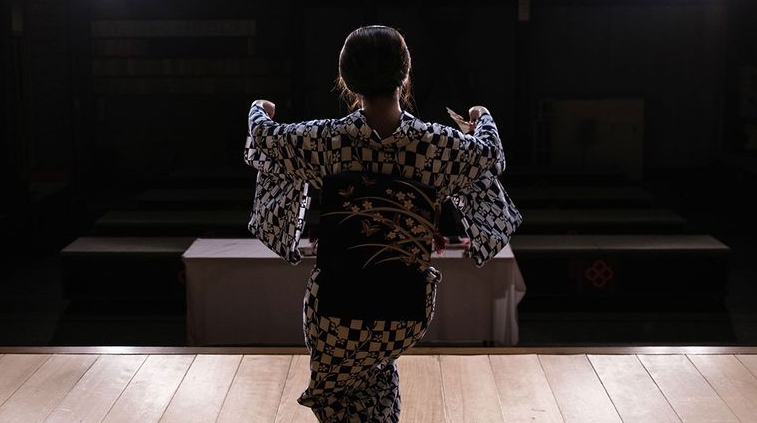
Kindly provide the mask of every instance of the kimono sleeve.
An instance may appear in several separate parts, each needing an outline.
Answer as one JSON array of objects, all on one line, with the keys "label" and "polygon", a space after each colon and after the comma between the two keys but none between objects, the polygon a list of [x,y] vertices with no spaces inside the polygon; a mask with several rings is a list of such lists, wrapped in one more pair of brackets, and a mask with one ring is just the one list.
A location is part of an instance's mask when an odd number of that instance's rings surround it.
[{"label": "kimono sleeve", "polygon": [[521,224],[523,219],[519,211],[505,190],[495,173],[490,170],[466,189],[458,192],[449,197],[460,213],[461,222],[471,242],[470,254],[479,268],[489,260],[496,256],[509,242],[512,236]]},{"label": "kimono sleeve", "polygon": [[308,184],[304,182],[295,180],[283,172],[275,172],[275,166],[270,166],[266,171],[258,171],[253,207],[247,229],[267,247],[282,258],[293,264],[298,264],[301,259],[298,244],[304,228],[306,211],[309,207]]}]

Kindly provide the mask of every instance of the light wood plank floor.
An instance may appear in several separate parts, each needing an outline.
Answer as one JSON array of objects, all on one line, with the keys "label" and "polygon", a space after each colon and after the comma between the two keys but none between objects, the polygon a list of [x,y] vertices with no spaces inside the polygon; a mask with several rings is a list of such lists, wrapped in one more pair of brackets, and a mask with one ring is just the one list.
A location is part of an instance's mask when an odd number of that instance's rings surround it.
[{"label": "light wood plank floor", "polygon": [[[431,423],[499,422],[598,423],[714,422],[757,423],[757,347],[573,347],[561,348],[416,348],[399,360],[403,406],[401,421]],[[295,403],[308,380],[308,361],[304,351],[296,348],[168,348],[146,347],[0,347],[0,423],[157,423],[316,422],[310,410]]]}]

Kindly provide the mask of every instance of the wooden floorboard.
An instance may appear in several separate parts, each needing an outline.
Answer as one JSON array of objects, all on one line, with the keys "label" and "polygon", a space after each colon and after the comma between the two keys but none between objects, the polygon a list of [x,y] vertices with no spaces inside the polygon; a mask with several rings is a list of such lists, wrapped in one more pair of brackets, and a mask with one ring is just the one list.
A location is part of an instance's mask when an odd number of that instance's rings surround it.
[{"label": "wooden floorboard", "polygon": [[261,423],[270,423],[275,421],[285,384],[294,356],[282,355],[247,355],[243,358],[219,415],[217,423],[233,423],[238,422]]},{"label": "wooden floorboard", "polygon": [[[623,423],[665,423],[680,422],[679,418],[636,355],[589,355],[589,360],[603,386],[614,405]],[[645,407],[638,407],[642,403]]]},{"label": "wooden floorboard", "polygon": [[146,360],[117,400],[106,417],[103,423],[150,423],[159,421],[183,379],[195,359],[195,355],[150,355]]},{"label": "wooden floorboard", "polygon": [[743,423],[757,423],[757,380],[747,367],[734,355],[714,355],[710,356],[696,355],[688,355],[689,359],[736,416]]},{"label": "wooden floorboard", "polygon": [[490,361],[497,385],[498,393],[503,412],[504,422],[532,422],[559,423],[563,422],[556,400],[545,374],[538,355],[534,354],[521,354],[519,355],[489,355]]},{"label": "wooden floorboard", "polygon": [[655,381],[661,391],[683,422],[697,423],[702,422],[739,423],[738,419],[710,384],[706,378],[699,372],[686,355],[642,355],[640,358],[644,366]]},{"label": "wooden floorboard", "polygon": [[447,421],[466,423],[490,423],[501,422],[503,418],[498,396],[495,378],[487,356],[464,356],[448,355],[440,357],[445,416]]},{"label": "wooden floorboard", "polygon": [[0,404],[4,403],[43,363],[49,359],[50,355],[46,354],[22,355],[7,354],[0,357],[0,373],[3,377],[0,377]]},{"label": "wooden floorboard", "polygon": [[144,362],[147,356],[143,355],[104,355],[99,357],[68,393],[45,421],[47,423],[82,422],[102,422],[109,412],[111,408]]},{"label": "wooden floorboard", "polygon": [[398,363],[398,370],[401,376],[400,391],[403,404],[402,416],[405,421],[419,422],[424,421],[445,422],[444,399],[442,391],[442,379],[440,357],[435,355],[405,355]]},{"label": "wooden floorboard", "polygon": [[25,423],[42,422],[59,407],[67,394],[73,390],[77,383],[99,357],[95,355],[65,355],[53,355],[40,366],[0,407],[0,422],[7,423]]},{"label": "wooden floorboard", "polygon": [[284,387],[282,396],[278,408],[276,418],[273,423],[306,423],[317,422],[313,414],[305,407],[299,405],[296,401],[307,385],[310,374],[308,358],[304,355],[295,355],[292,360]]},{"label": "wooden floorboard", "polygon": [[603,387],[601,380],[597,376],[586,355],[544,355],[539,358],[565,423],[613,423],[622,422],[607,393]]},{"label": "wooden floorboard", "polygon": [[[749,347],[602,347],[585,348],[530,349],[476,349],[477,353],[456,349],[418,350],[399,359],[403,408],[401,423],[448,423],[482,422],[601,423],[712,422],[757,423],[757,349]],[[148,423],[193,422],[316,423],[310,410],[295,401],[307,385],[309,374],[308,357],[301,351],[287,354],[278,349],[269,354],[260,349],[196,349],[120,348],[69,348],[53,350],[46,348],[0,348],[0,423]]]}]

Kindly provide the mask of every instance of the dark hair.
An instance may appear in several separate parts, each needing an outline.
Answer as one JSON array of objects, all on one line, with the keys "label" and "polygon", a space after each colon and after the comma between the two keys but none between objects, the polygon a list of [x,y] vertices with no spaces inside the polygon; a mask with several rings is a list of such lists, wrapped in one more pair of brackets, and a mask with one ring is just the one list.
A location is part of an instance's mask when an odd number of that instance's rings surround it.
[{"label": "dark hair", "polygon": [[401,86],[400,99],[404,106],[409,106],[411,57],[403,36],[396,29],[379,25],[372,25],[358,28],[350,33],[346,38],[339,57],[339,76],[337,80],[337,87],[341,92],[341,98],[349,105],[354,108],[360,105],[358,95],[368,98],[386,96],[391,96],[397,88]]}]

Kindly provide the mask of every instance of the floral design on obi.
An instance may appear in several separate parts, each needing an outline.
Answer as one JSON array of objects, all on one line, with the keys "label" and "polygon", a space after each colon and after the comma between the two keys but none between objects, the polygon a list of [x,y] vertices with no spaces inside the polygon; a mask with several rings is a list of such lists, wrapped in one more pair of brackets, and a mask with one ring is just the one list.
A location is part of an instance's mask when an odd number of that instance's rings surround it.
[{"label": "floral design on obi", "polygon": [[359,223],[359,234],[347,248],[351,250],[362,250],[365,260],[362,264],[363,269],[379,264],[397,260],[407,266],[415,266],[420,270],[425,270],[430,266],[435,220],[440,205],[432,189],[421,184],[383,175],[371,175],[363,174],[337,190],[338,196],[342,200],[341,209],[327,211],[320,216],[324,218],[341,217],[336,222],[336,229]]}]

